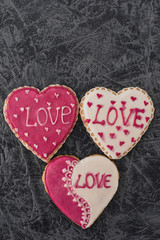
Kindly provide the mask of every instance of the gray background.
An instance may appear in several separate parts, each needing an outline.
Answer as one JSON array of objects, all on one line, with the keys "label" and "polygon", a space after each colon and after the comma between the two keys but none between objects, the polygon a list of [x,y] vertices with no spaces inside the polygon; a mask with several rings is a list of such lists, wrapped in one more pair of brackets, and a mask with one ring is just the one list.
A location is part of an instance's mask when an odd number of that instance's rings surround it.
[{"label": "gray background", "polygon": [[[116,240],[160,240],[160,105],[160,1],[156,0],[61,0],[0,0],[0,131],[0,240],[12,239],[19,240],[53,240],[73,240],[86,239],[95,240],[99,239]],[[31,85],[41,89],[55,83],[64,84],[72,88],[77,94],[79,101],[90,88],[97,86],[103,86],[118,91],[125,87],[132,86],[137,86],[146,90],[153,100],[156,110],[154,119],[149,129],[135,148],[123,159],[115,161],[120,173],[120,185],[115,197],[90,229],[83,230],[72,222],[58,210],[44,190],[41,177],[45,164],[24,147],[13,134],[4,119],[2,109],[5,98],[15,88],[26,85]],[[85,129],[80,118],[66,142],[56,155],[65,154],[71,154],[81,158],[96,153],[103,154],[90,138]]]}]

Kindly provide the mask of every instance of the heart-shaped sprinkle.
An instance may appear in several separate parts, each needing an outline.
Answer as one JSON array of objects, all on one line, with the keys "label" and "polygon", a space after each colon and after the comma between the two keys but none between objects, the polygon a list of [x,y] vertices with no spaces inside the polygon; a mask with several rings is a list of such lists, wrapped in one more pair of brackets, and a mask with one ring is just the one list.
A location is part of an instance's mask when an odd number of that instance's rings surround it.
[{"label": "heart-shaped sprinkle", "polygon": [[111,150],[113,150],[113,146],[111,145],[107,145],[107,147]]},{"label": "heart-shaped sprinkle", "polygon": [[112,100],[111,103],[113,105],[117,102]]},{"label": "heart-shaped sprinkle", "polygon": [[53,145],[56,146],[56,142],[53,142]]},{"label": "heart-shaped sprinkle", "polygon": [[43,174],[43,181],[46,190],[52,200],[62,212],[74,222],[83,228],[87,228],[91,226],[104,209],[109,203],[113,197],[116,192],[118,187],[119,175],[116,165],[106,157],[99,155],[93,155],[83,159],[79,162],[76,157],[72,156],[60,156],[52,160],[47,166]]},{"label": "heart-shaped sprinkle", "polygon": [[47,155],[45,152],[43,155],[46,159]]},{"label": "heart-shaped sprinkle", "polygon": [[116,126],[117,131],[119,131],[121,128],[121,126]]},{"label": "heart-shaped sprinkle", "polygon": [[[16,135],[23,144],[36,155],[44,161],[48,162],[53,155],[55,154],[65,141],[69,134],[72,130],[74,126],[77,119],[78,111],[78,101],[74,92],[69,88],[64,86],[56,85],[54,86],[52,85],[48,87],[41,91],[33,87],[23,87],[16,89],[8,95],[4,105],[4,114],[5,118],[11,129]],[[60,95],[57,99],[54,94],[55,92]],[[34,144],[38,145],[38,148],[34,147]],[[56,145],[53,144],[53,141],[56,142]],[[70,106],[74,103],[74,107]],[[71,93],[68,96],[67,92]],[[57,128],[60,131],[56,132]],[[47,153],[46,157],[43,156]],[[20,100],[16,101],[16,98]]]},{"label": "heart-shaped sprinkle", "polygon": [[116,155],[117,157],[121,155],[121,153],[117,152],[116,151]]},{"label": "heart-shaped sprinkle", "polygon": [[88,123],[92,120],[90,119],[85,119],[85,122]]},{"label": "heart-shaped sprinkle", "polygon": [[124,141],[120,141],[119,144],[121,146],[125,144],[125,142]]},{"label": "heart-shaped sprinkle", "polygon": [[121,103],[124,107],[126,103],[126,101],[121,101]]},{"label": "heart-shaped sprinkle", "polygon": [[91,107],[93,103],[89,102],[87,102],[88,107],[90,108]]},{"label": "heart-shaped sprinkle", "polygon": [[55,93],[54,94],[57,99],[59,96],[59,94]]},{"label": "heart-shaped sprinkle", "polygon": [[35,102],[38,103],[38,99],[36,98],[34,98]]},{"label": "heart-shaped sprinkle", "polygon": [[38,146],[38,145],[34,144],[34,146],[37,150]]},{"label": "heart-shaped sprinkle", "polygon": [[144,105],[147,106],[149,103],[146,101],[144,101]]},{"label": "heart-shaped sprinkle", "polygon": [[137,98],[133,96],[131,96],[131,100],[134,102]]},{"label": "heart-shaped sprinkle", "polygon": [[150,118],[148,117],[144,118],[146,119],[146,122],[148,122]]},{"label": "heart-shaped sprinkle", "polygon": [[97,93],[97,95],[98,99],[102,97],[102,94]]},{"label": "heart-shaped sprinkle", "polygon": [[123,131],[125,135],[128,135],[130,132],[128,130],[124,129]]},{"label": "heart-shaped sprinkle", "polygon": [[23,113],[24,109],[22,106],[20,109]]},{"label": "heart-shaped sprinkle", "polygon": [[136,141],[133,136],[131,139],[131,142],[136,142]]},{"label": "heart-shaped sprinkle", "polygon": [[18,101],[18,97],[15,97],[15,100]]},{"label": "heart-shaped sprinkle", "polygon": [[117,138],[116,137],[115,133],[110,133],[109,136],[110,134],[110,138],[115,139],[113,138]]},{"label": "heart-shaped sprinkle", "polygon": [[57,134],[60,135],[61,131],[60,129],[56,129]]},{"label": "heart-shaped sprinkle", "polygon": [[98,134],[102,139],[103,137],[103,132],[98,132]]},{"label": "heart-shaped sprinkle", "polygon": [[[122,158],[125,155],[136,145],[131,142],[131,137],[134,137],[134,139],[140,139],[147,129],[154,115],[154,108],[151,99],[145,91],[139,88],[132,87],[123,89],[117,93],[103,87],[96,87],[85,94],[80,104],[80,111],[81,117],[87,130],[94,141],[107,156],[112,159]],[[93,105],[90,109],[86,103],[90,101]],[[85,124],[85,119],[89,119],[88,124]],[[103,138],[100,138],[99,133],[103,133]],[[122,145],[118,144],[123,141],[126,143]],[[99,94],[103,96],[99,100],[98,95]],[[113,146],[113,148],[109,149],[108,146]],[[144,103],[148,103],[146,107]],[[134,142],[138,144],[138,141]],[[115,153],[121,153],[118,155]]]},{"label": "heart-shaped sprinkle", "polygon": [[71,105],[73,108],[75,106],[72,102]]}]

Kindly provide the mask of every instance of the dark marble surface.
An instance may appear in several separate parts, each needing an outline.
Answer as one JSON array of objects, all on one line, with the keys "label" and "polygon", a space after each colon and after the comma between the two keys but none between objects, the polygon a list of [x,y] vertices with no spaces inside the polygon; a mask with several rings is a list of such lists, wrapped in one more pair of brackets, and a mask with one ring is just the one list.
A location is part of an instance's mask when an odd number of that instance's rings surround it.
[{"label": "dark marble surface", "polygon": [[[160,0],[55,0],[0,0],[0,131],[0,240],[12,239],[17,240],[77,240],[81,239],[86,240],[151,240],[160,240],[160,108]],[[58,210],[44,190],[41,177],[45,164],[24,147],[13,134],[4,120],[2,109],[4,101],[9,92],[20,86],[31,85],[41,89],[55,83],[65,84],[70,87],[76,92],[79,99],[91,88],[97,86],[103,86],[117,91],[128,86],[137,86],[147,91],[152,98],[156,109],[154,119],[149,129],[138,144],[129,154],[119,161],[115,161],[120,173],[120,185],[115,197],[94,224],[88,230],[83,230],[72,222]],[[56,155],[65,154],[71,154],[81,158],[94,153],[103,154],[90,138],[85,129],[80,118],[66,142]]]}]

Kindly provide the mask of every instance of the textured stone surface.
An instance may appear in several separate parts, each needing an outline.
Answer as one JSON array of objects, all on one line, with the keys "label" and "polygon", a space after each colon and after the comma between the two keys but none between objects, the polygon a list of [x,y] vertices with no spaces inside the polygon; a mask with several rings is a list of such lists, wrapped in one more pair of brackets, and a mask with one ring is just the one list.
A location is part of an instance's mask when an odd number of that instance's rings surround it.
[{"label": "textured stone surface", "polygon": [[[12,239],[19,240],[64,240],[95,240],[99,239],[118,240],[160,240],[160,234],[160,129],[160,29],[160,4],[158,0],[77,0],[24,0],[0,0],[0,137],[0,240]],[[138,145],[123,159],[115,161],[120,173],[120,183],[118,191],[111,203],[91,228],[84,230],[74,224],[58,210],[44,190],[41,177],[45,164],[24,147],[13,134],[4,120],[2,111],[3,103],[8,93],[19,86],[32,85],[41,89],[55,83],[64,84],[72,88],[76,92],[79,99],[91,88],[97,86],[103,86],[117,91],[124,87],[131,86],[138,86],[147,91],[152,98],[156,109],[154,120]],[[86,132],[80,117],[74,130],[61,149],[56,155],[65,154],[72,154],[81,159],[88,155],[97,153],[102,154],[101,150],[97,147]]]}]

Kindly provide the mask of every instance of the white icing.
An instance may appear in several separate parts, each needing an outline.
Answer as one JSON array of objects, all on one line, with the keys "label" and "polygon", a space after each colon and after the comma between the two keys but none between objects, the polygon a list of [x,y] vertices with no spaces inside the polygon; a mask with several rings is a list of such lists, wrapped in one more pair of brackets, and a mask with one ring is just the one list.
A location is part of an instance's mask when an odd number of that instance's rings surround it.
[{"label": "white icing", "polygon": [[[41,124],[41,126],[45,125],[48,119],[48,115],[47,111],[43,108],[39,108],[37,112],[37,120],[40,126]],[[39,118],[39,112],[43,110],[45,113],[45,121],[42,123]]]},{"label": "white icing", "polygon": [[43,137],[44,141],[47,141],[47,138],[45,136]]},{"label": "white icing", "polygon": [[12,115],[16,118],[17,118],[17,114]]},{"label": "white icing", "polygon": [[20,109],[23,113],[24,109],[22,106]]},{"label": "white icing", "polygon": [[55,125],[58,119],[58,118],[60,107],[57,107],[56,110],[56,117],[54,123],[53,121],[50,110],[51,110],[51,107],[46,108],[48,109],[49,116],[51,121],[52,125]]},{"label": "white icing", "polygon": [[15,100],[18,101],[19,100],[18,97],[15,97]]},{"label": "white icing", "polygon": [[26,126],[29,127],[37,126],[37,125],[36,121],[34,124],[29,124],[28,121],[29,121],[29,117],[30,107],[26,107],[27,113],[26,122]]},{"label": "white icing", "polygon": [[[63,106],[62,108],[61,115],[61,120],[63,124],[69,124],[69,122],[65,122],[64,120],[64,116],[66,116],[70,114],[71,113],[71,109],[67,106]],[[69,111],[64,113],[65,108],[66,109],[70,110]]]},{"label": "white icing", "polygon": [[24,133],[24,134],[27,138],[29,134],[28,133]]},{"label": "white icing", "polygon": [[[82,160],[74,167],[72,177],[72,182],[73,190],[89,204],[90,208],[90,219],[87,228],[91,226],[93,222],[94,222],[111,200],[116,192],[118,187],[119,174],[116,165],[106,157],[99,155],[95,155],[84,158],[83,160]],[[103,188],[105,187],[98,188],[95,186],[92,188],[75,188],[75,185],[78,178],[78,175],[81,174],[81,178],[79,182],[80,185],[83,185],[85,181],[85,177],[87,173],[97,174],[97,173],[109,175],[111,174],[112,175],[109,179],[108,185],[112,187],[108,188]],[[88,181],[91,186],[92,184],[92,179],[88,178]]]},{"label": "white icing", "polygon": [[57,134],[60,135],[61,131],[62,130],[56,129]]},{"label": "white icing", "polygon": [[[87,94],[86,93],[82,108],[83,110],[85,119],[90,119],[88,126],[95,137],[101,145],[101,149],[104,148],[104,153],[108,152],[107,156],[111,156],[114,160],[118,158],[116,154],[117,152],[122,154],[128,150],[132,146],[134,142],[130,141],[133,137],[136,141],[139,138],[143,130],[148,126],[148,122],[146,122],[145,118],[148,117],[151,119],[151,114],[153,114],[152,110],[153,106],[151,104],[147,94],[145,94],[140,90],[136,90],[136,88],[132,89],[128,89],[127,91],[123,91],[120,95],[116,95],[112,93],[112,91],[103,90],[100,88],[99,90],[95,89]],[[124,119],[126,123],[128,117],[130,113],[130,109],[134,109],[137,108],[141,109],[145,109],[145,113],[137,113],[142,117],[141,120],[136,120],[137,124],[144,124],[143,128],[133,126],[135,116],[135,112],[129,117],[128,126],[123,124],[123,121],[121,112],[119,109],[123,106],[121,101],[126,101],[124,113]],[[97,118],[98,122],[99,121],[105,120],[105,125],[97,124],[92,124],[95,119],[97,111],[97,105],[102,105],[103,107],[99,110]],[[107,124],[107,114],[111,106],[117,109],[118,116],[117,121],[115,117],[116,111],[110,111],[108,118],[108,122],[112,123],[116,120],[115,124],[111,125]],[[110,133],[114,133],[116,137],[112,138],[110,137]],[[137,98],[134,102],[131,99],[131,95]],[[130,134],[124,134],[123,130],[128,130]],[[121,130],[117,131],[116,126],[121,126]],[[106,146],[109,145],[113,146],[113,149],[111,150]],[[120,145],[120,141],[124,141],[126,144]],[[97,94],[102,94],[102,97],[100,98],[97,97]],[[103,133],[103,138],[98,135],[98,133]],[[144,101],[148,102],[147,106],[144,105]],[[88,102],[93,103],[89,108]],[[111,101],[115,101],[115,103],[111,105]]]}]

